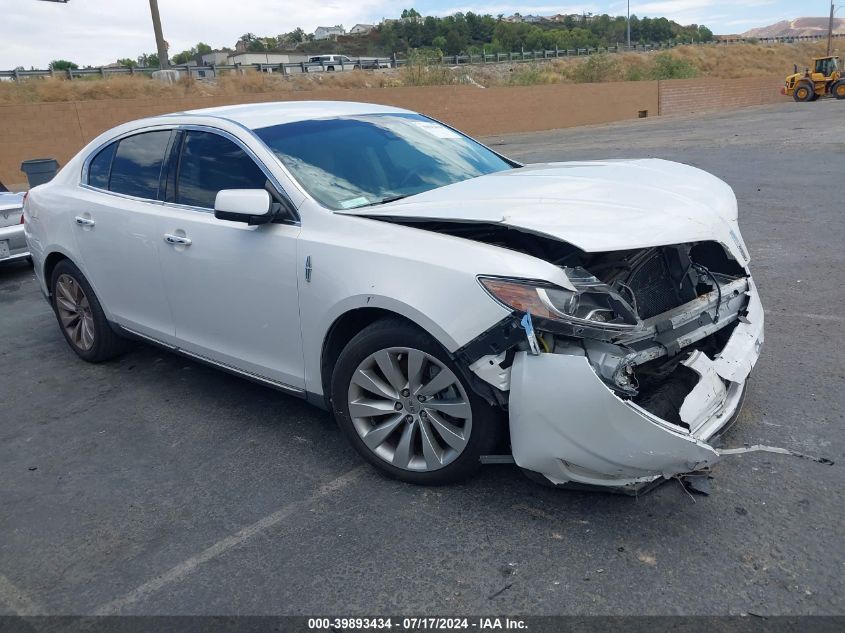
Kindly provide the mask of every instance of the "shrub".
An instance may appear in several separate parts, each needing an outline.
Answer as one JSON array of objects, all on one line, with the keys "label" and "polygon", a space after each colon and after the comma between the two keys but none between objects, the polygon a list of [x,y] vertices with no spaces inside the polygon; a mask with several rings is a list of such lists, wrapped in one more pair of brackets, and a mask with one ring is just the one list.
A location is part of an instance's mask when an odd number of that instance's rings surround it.
[{"label": "shrub", "polygon": [[454,82],[454,75],[449,69],[441,64],[442,52],[438,49],[422,49],[412,51],[408,57],[407,63],[400,68],[399,75],[403,84],[409,86],[421,86],[450,84]]},{"label": "shrub", "polygon": [[664,52],[655,56],[654,65],[651,71],[651,78],[657,80],[693,78],[698,76],[699,72],[697,68],[688,62],[678,58],[668,53]]},{"label": "shrub", "polygon": [[611,59],[608,54],[595,54],[579,64],[571,71],[571,79],[577,83],[594,83],[611,80],[616,72],[616,61]]}]

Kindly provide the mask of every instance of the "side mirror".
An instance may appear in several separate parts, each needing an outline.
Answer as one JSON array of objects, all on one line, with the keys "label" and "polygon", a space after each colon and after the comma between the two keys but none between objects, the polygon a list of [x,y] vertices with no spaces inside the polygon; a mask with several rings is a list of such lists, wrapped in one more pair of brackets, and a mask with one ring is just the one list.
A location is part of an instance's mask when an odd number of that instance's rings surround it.
[{"label": "side mirror", "polygon": [[230,189],[217,192],[215,203],[215,217],[224,220],[242,222],[252,225],[266,224],[273,220],[272,200],[269,192],[263,189]]}]

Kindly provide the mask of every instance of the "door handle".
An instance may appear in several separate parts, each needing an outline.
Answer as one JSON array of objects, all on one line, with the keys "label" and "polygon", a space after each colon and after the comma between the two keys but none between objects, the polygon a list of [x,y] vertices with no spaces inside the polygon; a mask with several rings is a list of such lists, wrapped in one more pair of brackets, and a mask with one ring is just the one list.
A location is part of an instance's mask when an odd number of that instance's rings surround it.
[{"label": "door handle", "polygon": [[164,239],[168,244],[177,245],[188,246],[192,244],[192,240],[190,238],[176,235],[172,234],[165,234]]},{"label": "door handle", "polygon": [[75,216],[75,221],[77,225],[88,227],[92,227],[95,225],[95,221],[91,219],[80,216]]}]

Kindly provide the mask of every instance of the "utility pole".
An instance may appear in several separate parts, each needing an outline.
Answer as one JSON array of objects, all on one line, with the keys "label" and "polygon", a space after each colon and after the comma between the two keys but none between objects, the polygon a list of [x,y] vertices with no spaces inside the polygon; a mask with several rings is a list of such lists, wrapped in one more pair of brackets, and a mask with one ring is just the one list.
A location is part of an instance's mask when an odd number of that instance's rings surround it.
[{"label": "utility pole", "polygon": [[831,55],[832,43],[832,36],[834,17],[834,13],[835,9],[834,4],[834,0],[831,0],[831,4],[829,22],[828,36],[827,45],[827,51],[826,55],[829,56]]},{"label": "utility pole", "polygon": [[627,5],[627,47],[630,51],[631,43],[631,36],[630,13],[630,0],[628,0]]},{"label": "utility pole", "polygon": [[163,36],[160,17],[157,0],[150,0],[150,5],[151,15],[153,23],[156,41],[159,63],[161,69],[165,69],[169,67],[167,47]]}]

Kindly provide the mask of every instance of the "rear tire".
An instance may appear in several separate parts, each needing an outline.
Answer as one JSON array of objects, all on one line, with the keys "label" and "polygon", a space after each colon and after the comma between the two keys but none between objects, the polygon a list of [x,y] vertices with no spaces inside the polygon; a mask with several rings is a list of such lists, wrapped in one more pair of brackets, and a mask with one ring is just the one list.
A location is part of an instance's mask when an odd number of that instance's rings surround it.
[{"label": "rear tire", "polygon": [[811,101],[815,93],[813,89],[809,84],[803,83],[796,86],[794,90],[793,97],[796,102],[807,102]]},{"label": "rear tire", "polygon": [[50,287],[52,295],[51,301],[61,332],[72,349],[81,358],[89,362],[96,363],[112,359],[125,351],[127,346],[126,340],[118,336],[111,327],[91,286],[79,269],[69,260],[65,259],[57,264],[52,273]]},{"label": "rear tire", "polygon": [[839,80],[832,86],[831,90],[831,94],[837,99],[845,99],[845,80]]},{"label": "rear tire", "polygon": [[428,334],[409,323],[398,319],[385,319],[368,326],[352,339],[342,351],[334,368],[331,384],[332,407],[337,423],[363,458],[387,476],[414,484],[437,485],[457,482],[475,473],[480,465],[480,455],[491,453],[503,429],[501,412],[475,393],[443,347]]}]

